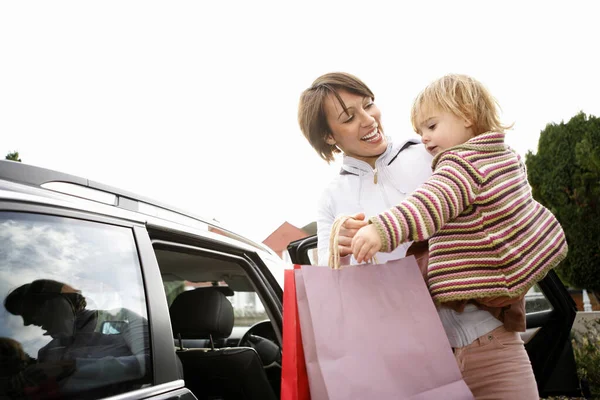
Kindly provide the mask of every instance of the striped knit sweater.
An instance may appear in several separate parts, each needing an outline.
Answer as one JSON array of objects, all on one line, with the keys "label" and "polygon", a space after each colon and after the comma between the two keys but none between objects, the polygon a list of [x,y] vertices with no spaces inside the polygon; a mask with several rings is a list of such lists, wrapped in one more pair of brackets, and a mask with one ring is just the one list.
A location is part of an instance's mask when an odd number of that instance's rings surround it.
[{"label": "striped knit sweater", "polygon": [[490,132],[478,136],[461,145],[453,147],[435,157],[432,164],[434,171],[432,177],[402,203],[370,219],[379,232],[382,242],[382,251],[391,251],[403,242],[429,240],[430,255],[428,269],[428,285],[434,301],[442,302],[500,296],[518,297],[524,293],[567,256],[567,245],[562,228],[551,212],[533,199],[524,166],[519,156],[504,143],[504,134]]}]

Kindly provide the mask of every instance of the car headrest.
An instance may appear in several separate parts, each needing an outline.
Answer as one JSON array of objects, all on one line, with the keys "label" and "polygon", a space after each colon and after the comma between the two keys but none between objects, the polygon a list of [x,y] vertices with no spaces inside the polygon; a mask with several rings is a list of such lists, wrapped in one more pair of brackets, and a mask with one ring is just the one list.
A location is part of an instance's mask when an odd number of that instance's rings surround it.
[{"label": "car headrest", "polygon": [[220,292],[224,294],[225,296],[230,297],[234,296],[234,294],[235,294],[233,290],[227,286],[212,286],[210,287],[198,287],[193,290],[215,290]]},{"label": "car headrest", "polygon": [[230,336],[233,328],[234,318],[233,308],[230,302],[222,292],[218,290],[207,290],[207,287],[200,290],[193,290],[183,292],[177,296],[170,307],[170,315],[173,332],[176,338],[180,334],[182,339],[208,339],[211,335],[213,339],[222,338],[226,338]]}]

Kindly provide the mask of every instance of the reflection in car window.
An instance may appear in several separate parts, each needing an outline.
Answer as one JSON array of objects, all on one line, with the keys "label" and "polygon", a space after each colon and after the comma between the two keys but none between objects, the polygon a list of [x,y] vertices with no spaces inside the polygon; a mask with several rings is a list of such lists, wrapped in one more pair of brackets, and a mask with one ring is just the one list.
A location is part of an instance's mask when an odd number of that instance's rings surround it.
[{"label": "reflection in car window", "polygon": [[131,229],[109,225],[51,216],[23,213],[0,212],[0,295],[3,301],[0,313],[0,398],[18,399],[93,398],[114,395],[151,384],[151,372],[147,311],[138,257]]}]

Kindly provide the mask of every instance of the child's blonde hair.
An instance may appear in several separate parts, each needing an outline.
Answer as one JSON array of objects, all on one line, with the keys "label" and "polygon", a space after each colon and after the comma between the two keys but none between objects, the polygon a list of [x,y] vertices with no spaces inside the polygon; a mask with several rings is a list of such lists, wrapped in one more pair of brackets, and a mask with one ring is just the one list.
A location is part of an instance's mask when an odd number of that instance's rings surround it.
[{"label": "child's blonde hair", "polygon": [[23,370],[30,359],[28,355],[24,351],[21,343],[11,338],[5,337],[0,337],[0,378],[11,376]]},{"label": "child's blonde hair", "polygon": [[450,74],[431,82],[416,98],[411,109],[411,120],[414,130],[418,132],[419,120],[423,110],[439,110],[449,112],[472,123],[474,135],[479,135],[490,131],[503,132],[513,126],[501,124],[498,114],[499,105],[486,88],[480,82],[469,76],[456,74]]}]

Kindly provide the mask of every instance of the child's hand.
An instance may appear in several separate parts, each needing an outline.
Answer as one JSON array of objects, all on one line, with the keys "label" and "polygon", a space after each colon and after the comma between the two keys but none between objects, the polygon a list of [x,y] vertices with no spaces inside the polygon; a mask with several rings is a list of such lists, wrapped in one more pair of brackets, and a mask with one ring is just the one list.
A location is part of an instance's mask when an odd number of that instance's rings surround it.
[{"label": "child's hand", "polygon": [[365,213],[358,213],[351,218],[345,221],[341,228],[339,232],[338,241],[338,250],[340,257],[344,257],[348,255],[352,254],[351,246],[353,237],[355,236],[359,229],[367,225],[368,225],[368,221],[365,221]]},{"label": "child's hand", "polygon": [[376,253],[381,249],[382,245],[378,232],[374,225],[368,225],[358,230],[358,231],[352,240],[352,252],[357,262],[367,261],[373,258]]}]

